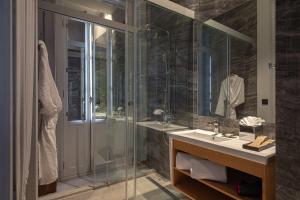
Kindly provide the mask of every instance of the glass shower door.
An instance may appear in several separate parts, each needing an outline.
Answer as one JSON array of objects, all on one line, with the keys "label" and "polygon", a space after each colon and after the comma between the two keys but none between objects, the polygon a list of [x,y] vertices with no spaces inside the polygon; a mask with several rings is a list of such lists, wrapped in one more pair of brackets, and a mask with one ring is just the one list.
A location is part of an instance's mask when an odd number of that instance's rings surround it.
[{"label": "glass shower door", "polygon": [[93,35],[92,49],[93,55],[91,73],[91,92],[92,123],[91,127],[92,131],[92,155],[94,182],[96,186],[117,184],[118,190],[116,198],[124,199],[127,195],[127,182],[129,170],[128,163],[133,166],[133,162],[129,155],[133,150],[133,135],[133,129],[131,125],[132,117],[129,116],[133,107],[133,103],[129,103],[133,90],[129,88],[134,86],[129,82],[131,73],[127,72],[132,65],[129,65],[129,55],[133,45],[129,45],[129,33],[97,25],[93,25],[92,29]]}]

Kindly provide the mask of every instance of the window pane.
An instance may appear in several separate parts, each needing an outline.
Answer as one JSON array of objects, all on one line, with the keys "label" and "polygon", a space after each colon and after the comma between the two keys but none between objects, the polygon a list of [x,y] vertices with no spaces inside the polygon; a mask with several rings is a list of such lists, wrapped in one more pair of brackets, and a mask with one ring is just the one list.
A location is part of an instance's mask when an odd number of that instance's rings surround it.
[{"label": "window pane", "polygon": [[94,87],[95,93],[95,118],[105,118],[107,113],[107,72],[107,39],[108,37],[106,28],[99,26],[94,26],[94,30],[95,60],[95,89]]},{"label": "window pane", "polygon": [[85,115],[85,59],[85,23],[80,22],[72,20],[69,20],[68,25],[68,71],[67,69],[68,77],[68,121],[79,120],[85,120],[86,116]]}]

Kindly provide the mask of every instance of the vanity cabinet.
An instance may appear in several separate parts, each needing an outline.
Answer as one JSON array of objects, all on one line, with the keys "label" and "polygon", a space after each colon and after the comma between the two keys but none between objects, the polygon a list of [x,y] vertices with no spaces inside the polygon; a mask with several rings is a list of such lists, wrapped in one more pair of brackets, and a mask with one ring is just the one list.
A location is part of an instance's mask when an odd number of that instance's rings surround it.
[{"label": "vanity cabinet", "polygon": [[[228,199],[241,200],[253,200],[258,198],[256,198],[241,196],[236,193],[236,186],[241,180],[241,174],[248,174],[259,178],[262,182],[262,197],[257,199],[268,200],[275,200],[275,176],[274,172],[275,168],[275,156],[269,158],[265,164],[233,155],[219,151],[217,151],[199,146],[185,141],[178,140],[173,138],[170,142],[171,147],[170,151],[171,159],[171,176],[172,184],[179,190],[190,198],[197,200],[224,200]],[[200,158],[209,160],[220,165],[222,165],[233,170],[228,170],[228,180],[226,184],[208,180],[198,180],[192,179],[188,170],[180,170],[176,168],[176,154],[179,152],[183,152]]]}]

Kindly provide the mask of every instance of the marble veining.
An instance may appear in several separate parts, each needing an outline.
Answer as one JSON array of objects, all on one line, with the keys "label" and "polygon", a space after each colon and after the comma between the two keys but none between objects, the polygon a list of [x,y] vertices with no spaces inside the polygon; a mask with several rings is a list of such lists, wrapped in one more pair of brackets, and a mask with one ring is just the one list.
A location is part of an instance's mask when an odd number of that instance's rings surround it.
[{"label": "marble veining", "polygon": [[277,160],[276,173],[277,183],[276,198],[279,200],[300,200],[300,172],[299,168],[300,164],[300,151],[299,147],[300,141],[300,121],[300,66],[300,39],[299,35],[300,27],[300,1],[290,0],[277,0],[276,11],[276,63],[277,67],[276,72],[276,128],[277,150]]}]

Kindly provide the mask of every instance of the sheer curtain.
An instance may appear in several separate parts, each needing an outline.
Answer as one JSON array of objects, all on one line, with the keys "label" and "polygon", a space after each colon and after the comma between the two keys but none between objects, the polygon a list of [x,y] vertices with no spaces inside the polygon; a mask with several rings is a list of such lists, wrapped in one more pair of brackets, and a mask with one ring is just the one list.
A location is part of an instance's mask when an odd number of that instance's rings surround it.
[{"label": "sheer curtain", "polygon": [[37,38],[36,34],[37,8],[37,0],[15,0],[14,9],[15,7],[14,28],[14,61],[14,114],[14,151],[15,167],[14,171],[15,183],[15,199],[20,200],[33,200],[37,198],[36,181],[37,168],[36,163],[37,129],[37,92],[36,88],[37,76],[37,64],[36,60],[37,52]]}]

